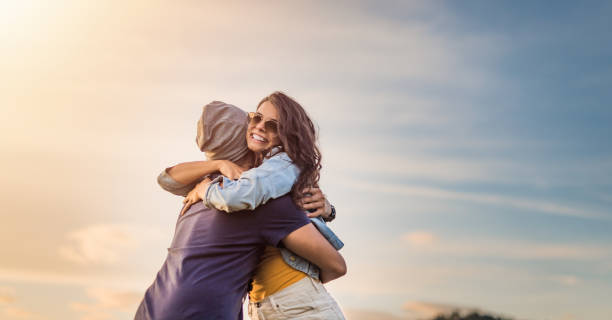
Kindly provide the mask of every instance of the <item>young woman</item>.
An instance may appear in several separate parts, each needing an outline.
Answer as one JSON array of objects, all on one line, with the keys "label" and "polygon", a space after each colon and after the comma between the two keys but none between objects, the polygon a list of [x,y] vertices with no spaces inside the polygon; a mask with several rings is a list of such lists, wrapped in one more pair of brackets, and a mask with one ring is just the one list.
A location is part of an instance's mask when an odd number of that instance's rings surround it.
[{"label": "young woman", "polygon": [[[316,186],[319,178],[321,156],[317,147],[314,126],[303,108],[294,100],[282,93],[276,92],[262,99],[254,113],[250,113],[246,134],[246,144],[253,157],[253,165],[261,165],[248,171],[229,161],[206,162],[181,164],[171,168],[160,175],[160,183],[165,189],[172,191],[168,185],[172,185],[175,190],[189,184],[214,171],[218,171],[225,175],[214,180],[204,179],[185,197],[185,208],[200,200],[209,206],[229,212],[254,208],[273,198],[279,197],[290,192],[295,202],[300,204],[306,209],[314,210],[311,216],[321,215],[332,220],[336,213]],[[253,280],[253,288],[250,293],[249,313],[252,319],[281,319],[297,317],[307,317],[315,319],[344,319],[342,313],[336,302],[327,292],[321,283],[327,281],[325,272],[319,274],[318,268],[287,250],[267,247]],[[343,245],[320,220],[318,226],[337,249]],[[205,133],[199,131],[198,136]]]}]

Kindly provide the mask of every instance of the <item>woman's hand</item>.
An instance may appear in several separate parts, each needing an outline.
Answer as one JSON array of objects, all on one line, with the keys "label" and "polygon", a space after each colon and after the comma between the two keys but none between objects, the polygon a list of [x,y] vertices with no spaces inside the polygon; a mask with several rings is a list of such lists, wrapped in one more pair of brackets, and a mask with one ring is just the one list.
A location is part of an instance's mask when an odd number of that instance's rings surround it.
[{"label": "woman's hand", "polygon": [[181,211],[180,215],[182,215],[189,209],[191,205],[199,201],[203,200],[207,189],[210,184],[211,180],[209,178],[205,178],[192,189],[187,195],[183,201],[184,205],[183,209]]},{"label": "woman's hand", "polygon": [[246,170],[233,162],[228,160],[215,160],[215,163],[220,173],[231,180],[235,180],[239,178],[242,173],[242,172]]},{"label": "woman's hand", "polygon": [[306,188],[302,191],[305,195],[301,200],[301,207],[305,210],[315,211],[306,214],[311,218],[321,216],[326,219],[331,213],[331,205],[327,200],[325,196],[319,188]]}]

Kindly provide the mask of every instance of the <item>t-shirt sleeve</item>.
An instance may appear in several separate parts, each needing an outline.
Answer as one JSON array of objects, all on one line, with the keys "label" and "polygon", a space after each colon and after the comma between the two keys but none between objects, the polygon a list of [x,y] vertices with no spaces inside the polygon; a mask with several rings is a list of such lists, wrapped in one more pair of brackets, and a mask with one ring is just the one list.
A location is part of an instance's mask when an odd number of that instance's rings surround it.
[{"label": "t-shirt sleeve", "polygon": [[180,183],[173,178],[168,174],[168,170],[171,168],[167,168],[162,171],[159,175],[157,179],[159,185],[165,190],[176,195],[185,197],[194,187],[204,179],[204,177],[199,178],[195,181],[189,184]]},{"label": "t-shirt sleeve", "polygon": [[293,202],[290,196],[287,195],[271,201],[264,205],[257,208],[256,220],[260,227],[260,236],[265,240],[266,244],[278,247],[282,239],[294,231],[310,223],[310,219],[306,215],[306,213],[297,207]]}]

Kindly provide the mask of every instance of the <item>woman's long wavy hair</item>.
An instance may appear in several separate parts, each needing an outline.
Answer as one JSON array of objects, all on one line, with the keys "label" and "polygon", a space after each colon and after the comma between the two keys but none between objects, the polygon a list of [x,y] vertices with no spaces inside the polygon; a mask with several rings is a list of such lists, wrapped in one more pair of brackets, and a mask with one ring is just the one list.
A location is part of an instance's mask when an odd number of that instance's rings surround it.
[{"label": "woman's long wavy hair", "polygon": [[288,155],[296,166],[300,169],[300,174],[291,191],[292,198],[297,204],[303,196],[302,193],[303,188],[318,186],[318,182],[320,177],[321,163],[321,154],[317,144],[317,136],[314,124],[302,106],[292,98],[281,92],[277,91],[264,98],[259,102],[258,107],[264,102],[268,101],[276,107],[279,117],[278,133],[283,149]]}]

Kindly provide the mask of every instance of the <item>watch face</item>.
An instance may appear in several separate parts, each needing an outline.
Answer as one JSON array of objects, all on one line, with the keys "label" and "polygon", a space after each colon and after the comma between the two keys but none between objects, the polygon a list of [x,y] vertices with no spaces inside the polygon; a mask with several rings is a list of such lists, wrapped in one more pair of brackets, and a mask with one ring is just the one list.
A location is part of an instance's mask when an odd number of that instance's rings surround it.
[{"label": "watch face", "polygon": [[328,218],[327,217],[327,221],[333,221],[331,220],[335,219],[336,215],[336,211],[334,206],[333,205],[329,205],[331,206],[331,212]]}]

